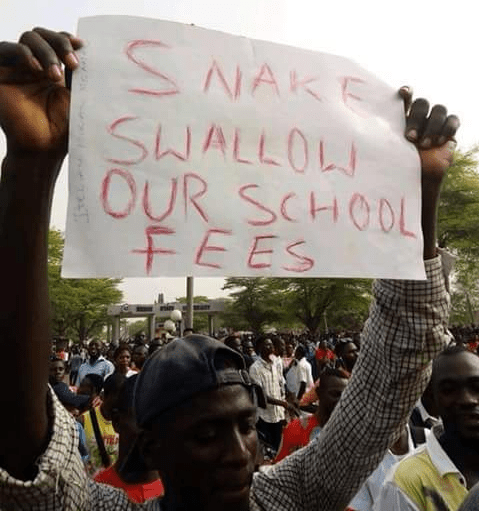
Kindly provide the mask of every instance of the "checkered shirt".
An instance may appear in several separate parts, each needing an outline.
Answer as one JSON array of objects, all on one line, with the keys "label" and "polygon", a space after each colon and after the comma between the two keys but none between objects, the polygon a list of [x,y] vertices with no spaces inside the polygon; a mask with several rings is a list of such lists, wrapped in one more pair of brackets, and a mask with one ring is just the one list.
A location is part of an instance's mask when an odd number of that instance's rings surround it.
[{"label": "checkered shirt", "polygon": [[[449,305],[449,298],[439,257],[425,262],[428,281],[378,281],[374,286],[376,300],[365,328],[361,352],[351,379],[331,418],[319,437],[278,464],[255,474],[251,491],[250,511],[326,511],[344,509],[363,482],[380,461],[399,428],[405,424],[410,411],[425,387],[430,375],[430,360],[436,356],[450,340],[446,327]],[[50,410],[53,422],[53,431],[47,450],[38,461],[39,472],[34,481],[22,482],[11,477],[0,468],[0,510],[63,511],[95,510],[102,511],[131,510],[161,510],[161,502],[157,501],[141,505],[130,503],[121,491],[88,480],[78,453],[76,428],[72,419],[50,391]]]}]

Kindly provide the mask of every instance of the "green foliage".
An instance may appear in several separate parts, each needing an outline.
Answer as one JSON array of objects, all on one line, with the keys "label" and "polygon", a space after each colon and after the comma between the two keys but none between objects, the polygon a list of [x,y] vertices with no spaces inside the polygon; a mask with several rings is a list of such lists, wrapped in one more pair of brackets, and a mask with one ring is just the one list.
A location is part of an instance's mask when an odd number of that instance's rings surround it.
[{"label": "green foliage", "polygon": [[282,315],[282,307],[277,295],[277,279],[265,278],[254,278],[232,277],[227,279],[223,289],[228,289],[235,290],[229,295],[233,298],[233,302],[228,311],[227,317],[228,325],[239,330],[251,330],[257,333],[261,332],[265,326],[273,324],[281,319]]},{"label": "green foliage", "polygon": [[230,294],[233,299],[229,311],[227,324],[237,329],[261,332],[267,326],[274,326],[279,329],[290,328],[305,328],[315,335],[321,326],[338,329],[360,329],[366,316],[371,298],[370,281],[365,279],[327,279],[293,278],[228,278],[223,289],[237,289]]},{"label": "green foliage", "polygon": [[371,281],[367,279],[332,279],[295,278],[291,279],[282,279],[285,296],[285,303],[288,310],[293,311],[295,317],[313,334],[317,334],[321,326],[325,329],[337,329],[356,330],[361,329],[364,321],[366,319],[371,299]]},{"label": "green foliage", "polygon": [[452,284],[452,301],[451,322],[457,324],[474,323],[475,313],[479,309],[479,175],[477,171],[479,147],[475,147],[464,153],[456,151],[454,163],[449,170],[442,190],[438,216],[438,240],[440,246],[446,248],[457,256]]},{"label": "green foliage", "polygon": [[61,274],[61,263],[63,252],[64,240],[60,230],[49,230],[49,255],[48,262],[49,284],[52,315],[52,335],[70,338],[75,341],[83,341],[90,337],[100,334],[108,321],[107,310],[109,305],[122,301],[122,291],[117,287],[121,281],[120,279],[62,279]]},{"label": "green foliage", "polygon": [[438,215],[438,241],[440,246],[455,251],[459,256],[479,256],[479,175],[477,171],[477,155],[479,151],[479,147],[475,147],[466,153],[456,152],[454,162],[449,170],[442,189]]},{"label": "green foliage", "polygon": [[148,322],[147,318],[142,320],[138,320],[128,323],[128,334],[130,337],[134,337],[142,332],[142,331],[147,332],[148,330]]}]

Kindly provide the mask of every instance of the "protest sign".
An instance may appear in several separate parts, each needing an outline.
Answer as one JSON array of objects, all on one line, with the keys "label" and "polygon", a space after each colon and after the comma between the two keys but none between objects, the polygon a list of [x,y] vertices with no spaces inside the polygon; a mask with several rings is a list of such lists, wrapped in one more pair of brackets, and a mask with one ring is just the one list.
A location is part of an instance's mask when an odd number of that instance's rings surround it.
[{"label": "protest sign", "polygon": [[420,221],[420,178],[418,152],[404,138],[404,112],[396,91],[348,59],[170,22],[122,16],[105,16],[80,19],[79,34],[86,46],[79,52],[80,67],[73,75],[70,145],[70,187],[63,275],[69,277],[124,276],[264,276],[424,278]]}]

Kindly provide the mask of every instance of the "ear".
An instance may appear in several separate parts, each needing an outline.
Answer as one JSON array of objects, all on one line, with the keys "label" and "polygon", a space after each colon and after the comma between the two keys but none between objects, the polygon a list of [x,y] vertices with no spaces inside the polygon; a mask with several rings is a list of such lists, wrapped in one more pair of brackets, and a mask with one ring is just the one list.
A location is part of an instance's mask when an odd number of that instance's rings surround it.
[{"label": "ear", "polygon": [[142,430],[138,436],[138,443],[141,455],[145,462],[145,463],[149,470],[160,470],[162,456],[161,455],[163,449],[162,442],[154,432],[149,430]]}]

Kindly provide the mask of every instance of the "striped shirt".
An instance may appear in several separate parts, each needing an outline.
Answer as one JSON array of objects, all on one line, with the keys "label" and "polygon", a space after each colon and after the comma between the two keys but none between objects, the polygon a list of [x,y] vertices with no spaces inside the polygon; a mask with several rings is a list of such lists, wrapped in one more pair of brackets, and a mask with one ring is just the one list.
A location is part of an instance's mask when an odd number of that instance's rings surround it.
[{"label": "striped shirt", "polygon": [[[250,375],[254,382],[261,386],[266,395],[273,398],[283,400],[285,397],[285,383],[281,368],[283,366],[274,361],[266,361],[260,358],[251,365],[249,371]],[[267,423],[277,423],[285,419],[285,408],[268,403],[266,409],[258,408],[258,416]]]}]

